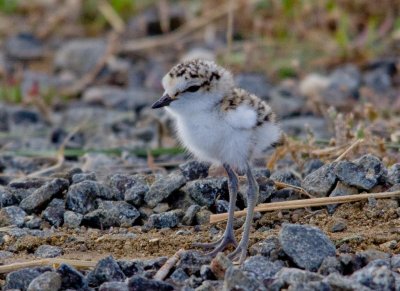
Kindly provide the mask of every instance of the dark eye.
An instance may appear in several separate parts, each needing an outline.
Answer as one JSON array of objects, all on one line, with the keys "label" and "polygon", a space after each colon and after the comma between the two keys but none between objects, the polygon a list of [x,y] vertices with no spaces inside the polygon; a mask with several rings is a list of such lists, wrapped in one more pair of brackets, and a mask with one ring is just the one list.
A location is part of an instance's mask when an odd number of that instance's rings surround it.
[{"label": "dark eye", "polygon": [[200,86],[196,85],[192,86],[191,86],[184,91],[187,92],[195,92],[199,90],[200,88]]}]

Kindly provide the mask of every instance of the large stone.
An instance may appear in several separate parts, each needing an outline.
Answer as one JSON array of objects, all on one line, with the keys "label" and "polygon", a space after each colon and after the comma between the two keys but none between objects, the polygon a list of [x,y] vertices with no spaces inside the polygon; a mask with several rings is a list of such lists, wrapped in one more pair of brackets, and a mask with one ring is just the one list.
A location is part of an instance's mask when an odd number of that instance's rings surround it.
[{"label": "large stone", "polygon": [[79,183],[75,184],[70,187],[66,197],[66,209],[83,214],[85,214],[90,211],[94,210],[96,206],[95,201],[96,197],[106,197],[105,192],[109,191],[109,187],[103,187],[103,185],[99,183],[94,181],[90,181],[86,180]]},{"label": "large stone", "polygon": [[99,201],[99,208],[95,210],[88,213],[83,217],[82,224],[92,227],[101,228],[108,228],[112,226],[123,226],[128,227],[133,225],[136,220],[140,215],[139,211],[133,206],[124,201]]},{"label": "large stone", "polygon": [[7,206],[9,207],[2,208],[0,211],[0,226],[7,226],[14,225],[19,227],[23,226],[25,221],[26,213],[24,210],[19,207],[15,206]]},{"label": "large stone", "polygon": [[144,198],[146,194],[149,190],[150,188],[147,183],[146,181],[146,177],[143,175],[138,175],[140,174],[133,176],[134,177],[134,181],[132,185],[130,185],[129,189],[128,187],[124,193],[124,200],[129,203],[134,205],[135,206],[140,206],[143,204]]},{"label": "large stone", "polygon": [[326,197],[334,186],[337,178],[333,170],[335,165],[336,164],[327,164],[310,173],[310,174],[305,177],[302,183],[302,186],[307,192],[316,197]]},{"label": "large stone", "polygon": [[47,208],[43,211],[42,216],[42,217],[52,225],[58,227],[62,225],[64,221],[65,205],[65,203],[63,199],[54,198],[49,204]]},{"label": "large stone", "polygon": [[22,291],[26,291],[27,290],[29,285],[35,278],[39,276],[43,273],[52,270],[48,267],[39,267],[35,268],[26,268],[15,271],[8,274],[7,273],[5,285],[3,286],[3,290],[16,289],[18,289]]},{"label": "large stone", "polygon": [[110,281],[117,281],[121,282],[125,280],[125,275],[121,269],[119,265],[112,256],[109,256],[103,259],[98,262],[93,270],[88,277],[89,285],[95,287],[100,286],[102,283]]},{"label": "large stone", "polygon": [[364,268],[353,273],[351,276],[352,279],[367,287],[371,288],[373,290],[380,290],[384,291],[395,290],[395,278],[394,274],[390,269],[390,264],[382,260],[375,260],[370,263]]},{"label": "large stone", "polygon": [[64,214],[64,226],[71,228],[75,228],[79,227],[82,221],[83,217],[83,215],[82,214],[71,211],[65,211]]},{"label": "large stone", "polygon": [[145,195],[144,199],[148,206],[155,207],[158,203],[167,198],[175,191],[182,187],[185,184],[186,180],[182,173],[177,172],[173,172],[168,175],[157,180],[152,184],[149,190]]},{"label": "large stone", "polygon": [[372,189],[376,184],[377,186],[379,176],[375,174],[375,169],[367,169],[362,165],[351,162],[345,161],[339,161],[335,167],[334,171],[336,175],[339,179],[341,181],[345,184],[349,186],[353,186],[363,190],[368,190]]},{"label": "large stone", "polygon": [[70,289],[79,290],[87,290],[88,286],[88,283],[86,279],[82,274],[72,267],[68,265],[63,263],[58,269],[57,271],[61,276],[62,280],[61,287],[62,290]]},{"label": "large stone", "polygon": [[331,256],[335,256],[336,252],[335,246],[329,238],[319,229],[315,227],[306,225],[284,224],[279,234],[279,239],[283,250],[298,267],[308,270],[316,271],[320,266],[325,257]]},{"label": "large stone", "polygon": [[204,179],[192,181],[188,182],[186,186],[183,189],[183,191],[187,192],[190,196],[198,205],[210,207],[214,204],[217,197],[219,196],[228,197],[228,187],[226,178],[207,178],[209,179]]},{"label": "large stone", "polygon": [[32,281],[29,285],[27,291],[55,291],[60,289],[61,285],[61,275],[56,272],[46,272],[33,279]]},{"label": "large stone", "polygon": [[56,178],[36,190],[30,195],[22,200],[19,206],[24,209],[27,213],[31,213],[40,211],[44,207],[57,195],[68,189],[69,184],[68,180]]},{"label": "large stone", "polygon": [[246,259],[241,267],[243,271],[252,276],[256,279],[262,282],[265,280],[269,280],[273,278],[277,272],[281,270],[284,266],[284,263],[282,261],[278,261],[272,262],[265,257],[257,255],[258,256],[253,256]]}]

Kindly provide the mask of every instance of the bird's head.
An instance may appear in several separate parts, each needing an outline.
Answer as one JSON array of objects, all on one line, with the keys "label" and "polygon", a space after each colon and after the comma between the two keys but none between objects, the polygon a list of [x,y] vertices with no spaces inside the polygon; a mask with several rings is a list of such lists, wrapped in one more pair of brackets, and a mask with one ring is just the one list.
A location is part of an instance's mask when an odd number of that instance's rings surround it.
[{"label": "bird's head", "polygon": [[168,105],[172,109],[177,109],[189,106],[194,106],[202,104],[214,103],[223,98],[223,96],[231,91],[234,85],[233,77],[230,72],[210,61],[202,60],[191,60],[179,64],[173,67],[162,79],[162,84],[165,90],[164,94],[158,101],[153,104],[152,108],[160,108]]}]

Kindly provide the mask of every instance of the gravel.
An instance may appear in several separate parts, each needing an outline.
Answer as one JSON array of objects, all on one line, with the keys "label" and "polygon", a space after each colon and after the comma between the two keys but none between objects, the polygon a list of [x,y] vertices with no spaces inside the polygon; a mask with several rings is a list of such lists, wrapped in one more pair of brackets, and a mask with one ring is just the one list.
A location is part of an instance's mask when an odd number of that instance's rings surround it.
[{"label": "gravel", "polygon": [[335,173],[334,175],[335,164],[329,164],[322,166],[305,177],[302,183],[302,186],[307,192],[316,197],[327,197],[330,192],[333,188],[337,179]]},{"label": "gravel", "polygon": [[63,251],[62,248],[56,246],[46,245],[40,245],[36,250],[34,254],[36,257],[45,258],[54,258],[62,255]]},{"label": "gravel", "polygon": [[69,185],[69,181],[62,179],[57,178],[42,186],[36,190],[30,195],[22,200],[19,206],[24,209],[28,213],[37,212],[48,204],[52,198],[53,198],[57,195],[62,194],[63,191],[67,190]]},{"label": "gravel", "polygon": [[149,190],[145,195],[144,199],[148,206],[155,207],[158,203],[167,198],[175,191],[184,185],[186,181],[185,177],[179,172],[173,172],[168,175],[157,180],[152,184]]},{"label": "gravel", "polygon": [[9,207],[2,208],[0,211],[0,226],[6,226],[15,225],[19,227],[23,226],[25,221],[26,213],[22,208],[15,206],[7,206]]},{"label": "gravel", "polygon": [[336,252],[335,246],[325,234],[318,228],[306,225],[284,224],[279,234],[279,239],[283,250],[298,267],[308,270],[315,271],[319,268],[324,258],[330,256],[335,256]]},{"label": "gravel", "polygon": [[61,286],[61,275],[56,272],[46,272],[33,279],[32,281],[29,285],[27,291],[50,291],[59,290]]}]

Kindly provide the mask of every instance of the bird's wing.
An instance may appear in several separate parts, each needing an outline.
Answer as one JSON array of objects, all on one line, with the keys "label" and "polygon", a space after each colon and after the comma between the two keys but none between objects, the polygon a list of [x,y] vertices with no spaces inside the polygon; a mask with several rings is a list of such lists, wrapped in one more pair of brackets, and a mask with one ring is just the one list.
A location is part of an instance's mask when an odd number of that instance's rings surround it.
[{"label": "bird's wing", "polygon": [[257,123],[257,114],[256,109],[246,104],[242,104],[234,108],[227,110],[226,113],[225,117],[227,122],[234,128],[243,129],[249,129],[254,127]]}]

